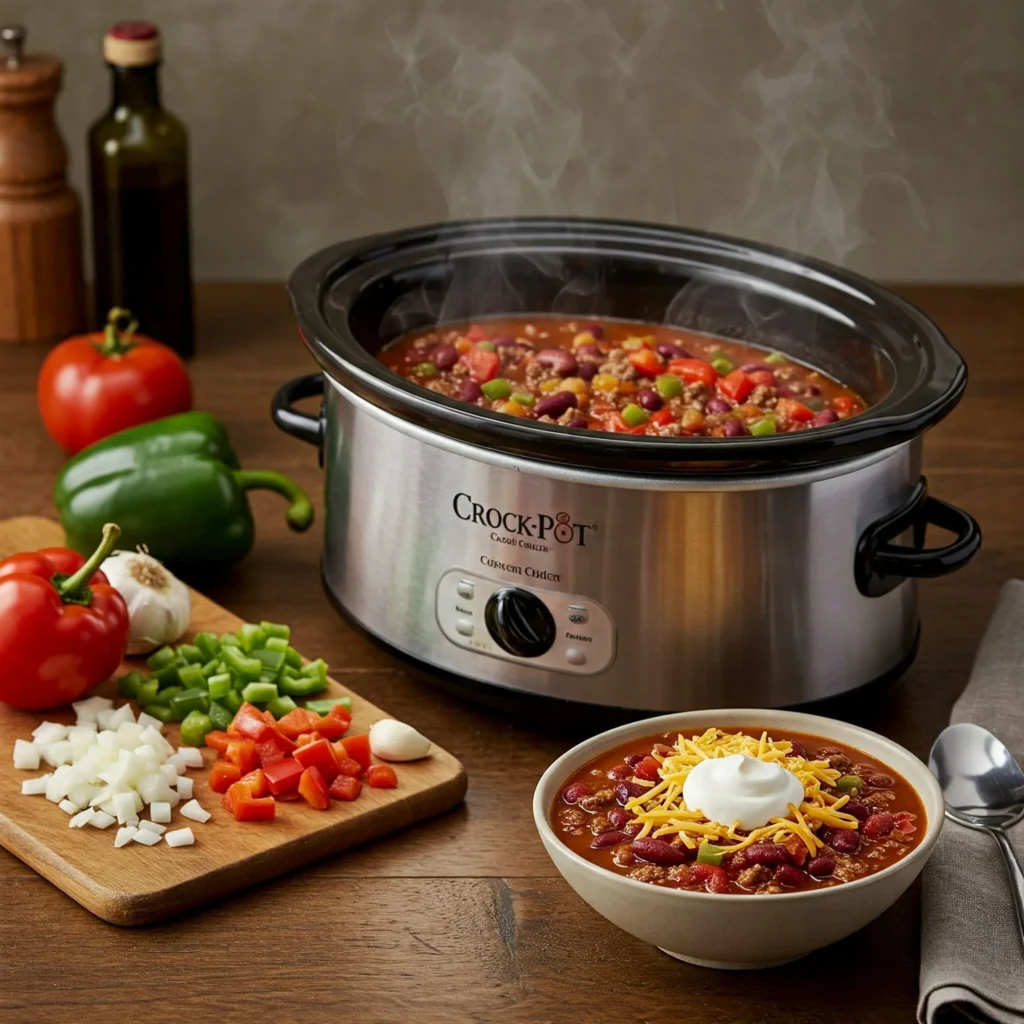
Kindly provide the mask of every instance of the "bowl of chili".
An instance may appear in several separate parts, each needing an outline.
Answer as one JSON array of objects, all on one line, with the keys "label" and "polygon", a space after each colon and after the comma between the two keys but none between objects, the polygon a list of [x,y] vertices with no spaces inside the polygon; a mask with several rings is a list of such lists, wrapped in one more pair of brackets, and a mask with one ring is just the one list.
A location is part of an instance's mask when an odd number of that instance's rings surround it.
[{"label": "bowl of chili", "polygon": [[[890,907],[920,873],[936,842],[944,819],[941,791],[925,765],[909,751],[877,733],[839,721],[796,712],[760,709],[723,710],[676,713],[625,725],[582,742],[554,762],[541,778],[534,795],[534,819],[543,844],[563,877],[587,903],[618,927],[680,959],[703,966],[727,969],[754,969],[787,963],[859,930]],[[711,821],[682,797],[690,773],[705,759],[720,767],[743,753],[801,781],[805,799],[757,827]]]}]

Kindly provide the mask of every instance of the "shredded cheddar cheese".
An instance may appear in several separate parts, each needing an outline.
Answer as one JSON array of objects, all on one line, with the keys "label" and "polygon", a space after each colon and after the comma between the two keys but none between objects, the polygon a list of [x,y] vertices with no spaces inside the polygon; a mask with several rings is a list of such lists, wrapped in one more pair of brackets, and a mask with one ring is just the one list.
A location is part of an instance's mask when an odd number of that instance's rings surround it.
[{"label": "shredded cheddar cheese", "polygon": [[[679,736],[670,754],[652,754],[660,763],[658,783],[634,777],[631,781],[644,787],[647,791],[626,803],[626,809],[634,814],[642,826],[637,836],[661,838],[678,835],[682,843],[693,850],[700,842],[713,842],[723,852],[732,853],[761,841],[785,842],[790,837],[797,837],[813,856],[824,844],[815,833],[823,827],[856,829],[859,820],[840,809],[850,800],[848,795],[837,796],[822,789],[834,787],[841,774],[825,761],[813,761],[793,754],[791,742],[785,740],[775,741],[764,731],[759,738],[741,733],[728,733],[712,728],[697,736]],[[803,786],[804,796],[799,808],[790,803],[788,816],[772,818],[768,824],[747,833],[738,831],[738,824],[709,821],[698,811],[689,810],[682,798],[683,785],[692,767],[706,759],[735,755],[743,754],[777,764],[794,774]]]}]

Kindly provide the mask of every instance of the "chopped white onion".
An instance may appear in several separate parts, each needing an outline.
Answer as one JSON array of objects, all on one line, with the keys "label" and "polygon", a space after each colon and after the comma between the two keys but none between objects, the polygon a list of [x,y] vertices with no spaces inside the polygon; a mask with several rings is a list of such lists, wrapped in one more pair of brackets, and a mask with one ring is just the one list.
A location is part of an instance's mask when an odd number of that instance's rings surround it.
[{"label": "chopped white onion", "polygon": [[139,831],[136,827],[127,826],[119,829],[116,835],[114,844],[115,848],[120,848],[131,842]]},{"label": "chopped white onion", "polygon": [[162,834],[151,831],[140,827],[136,831],[133,837],[133,841],[147,846],[152,846],[160,843],[163,837]]},{"label": "chopped white onion", "polygon": [[168,846],[175,847],[189,846],[195,844],[195,838],[191,828],[188,827],[166,833],[164,839]]},{"label": "chopped white onion", "polygon": [[76,814],[80,809],[77,804],[67,799],[65,799],[60,801],[59,805],[58,805],[61,810],[70,815]]},{"label": "chopped white onion", "polygon": [[143,729],[154,728],[158,733],[163,724],[158,718],[150,715],[143,711],[138,715],[137,722]]},{"label": "chopped white onion", "polygon": [[198,748],[192,747],[178,747],[177,754],[187,768],[200,768],[204,767],[204,761],[202,753]]},{"label": "chopped white onion", "polygon": [[90,823],[96,812],[91,808],[88,808],[76,814],[70,819],[69,828],[81,828]]},{"label": "chopped white onion", "polygon": [[93,827],[100,829],[106,829],[115,823],[116,819],[115,817],[103,811],[93,809],[93,814],[89,824]]},{"label": "chopped white onion", "polygon": [[163,835],[166,830],[166,826],[150,820],[142,820],[138,827],[142,830],[154,832],[159,835]]},{"label": "chopped white onion", "polygon": [[[194,780],[186,776],[181,776],[177,778],[176,787],[179,798],[183,800],[189,800],[193,797],[194,785]],[[184,807],[181,812],[184,813]]]},{"label": "chopped white onion", "polygon": [[158,801],[150,803],[150,816],[152,821],[156,823],[167,823],[171,821],[171,816],[172,808],[170,802]]},{"label": "chopped white onion", "polygon": [[14,747],[13,763],[15,768],[21,770],[37,770],[40,766],[40,751],[33,743],[20,739],[16,739]]},{"label": "chopped white onion", "polygon": [[180,810],[181,815],[186,818],[202,823],[207,822],[212,815],[207,811],[194,799],[184,805]]},{"label": "chopped white onion", "polygon": [[66,738],[68,731],[68,727],[58,723],[44,721],[32,732],[33,740],[41,746],[60,741]]},{"label": "chopped white onion", "polygon": [[48,780],[52,777],[48,774],[35,778],[26,780],[22,782],[21,791],[22,795],[43,795],[46,791]]}]

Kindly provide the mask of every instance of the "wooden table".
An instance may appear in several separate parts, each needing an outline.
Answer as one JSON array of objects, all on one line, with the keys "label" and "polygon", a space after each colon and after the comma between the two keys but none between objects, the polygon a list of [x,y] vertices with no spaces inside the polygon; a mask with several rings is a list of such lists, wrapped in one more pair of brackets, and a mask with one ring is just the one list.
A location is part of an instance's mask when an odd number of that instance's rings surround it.
[{"label": "wooden table", "polygon": [[[259,538],[254,553],[208,592],[242,617],[288,619],[300,649],[326,657],[337,677],[444,745],[464,762],[471,782],[465,806],[440,818],[165,925],[121,931],[94,918],[14,858],[0,850],[0,1023],[80,1020],[199,1021],[528,1021],[821,1022],[911,1021],[917,986],[919,900],[916,889],[860,934],[793,965],[768,972],[725,974],[677,963],[615,928],[589,909],[558,876],[535,835],[529,807],[534,783],[548,763],[572,743],[572,736],[518,725],[426,686],[343,624],[331,610],[318,582],[319,535],[287,532],[279,498],[254,496]],[[985,530],[985,548],[972,565],[955,576],[922,585],[923,642],[916,665],[889,692],[880,710],[861,709],[860,719],[924,755],[966,679],[974,651],[1003,579],[1024,573],[1022,422],[1024,288],[915,288],[903,291],[944,326],[971,366],[971,383],[961,407],[928,438],[925,462],[932,492],[973,512]],[[282,469],[319,496],[321,480],[314,450],[279,433],[268,419],[269,400],[277,385],[313,366],[298,340],[283,289],[275,285],[211,285],[198,289],[199,355],[192,364],[197,404],[226,420],[245,466]],[[0,516],[53,513],[49,490],[62,459],[39,425],[33,396],[40,351],[0,346]],[[864,984],[839,988],[829,979],[836,964],[853,965]]]}]

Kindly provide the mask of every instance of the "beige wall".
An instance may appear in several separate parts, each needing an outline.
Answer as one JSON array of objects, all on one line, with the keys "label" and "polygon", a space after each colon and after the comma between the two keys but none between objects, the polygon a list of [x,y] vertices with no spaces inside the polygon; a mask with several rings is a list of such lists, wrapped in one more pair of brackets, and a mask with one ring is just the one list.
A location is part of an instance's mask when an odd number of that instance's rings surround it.
[{"label": "beige wall", "polygon": [[99,51],[103,30],[118,17],[144,17],[159,22],[166,39],[165,99],[189,126],[193,143],[193,210],[197,277],[279,278],[314,248],[344,237],[451,216],[558,211],[663,220],[760,237],[846,262],[878,278],[905,280],[1007,281],[1024,279],[1024,2],[1018,0],[751,0],[132,0],[5,0],[2,18],[27,23],[33,48],[54,51],[67,62],[67,82],[58,113],[73,152],[73,177],[82,186],[84,130],[107,102],[108,83]]}]

